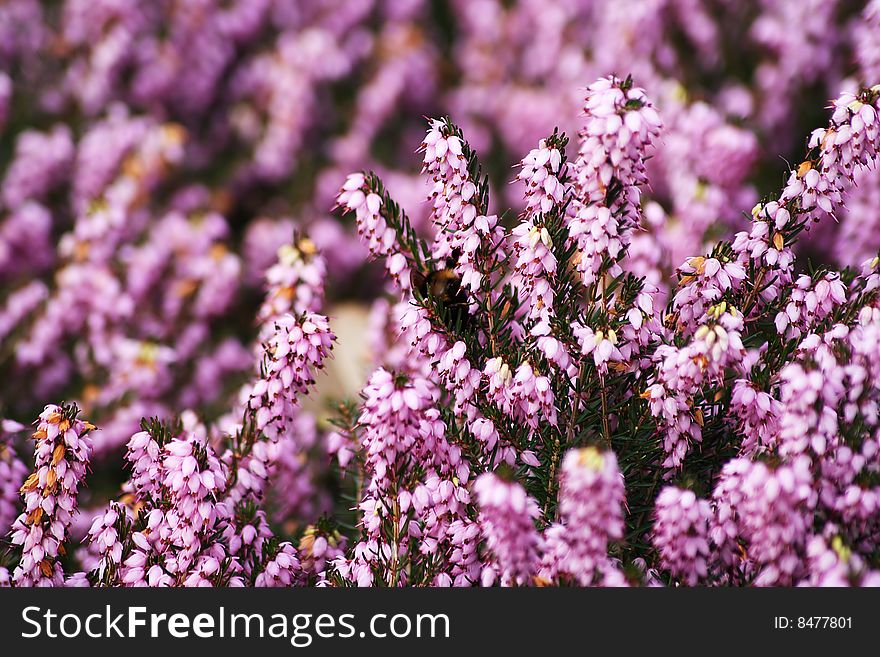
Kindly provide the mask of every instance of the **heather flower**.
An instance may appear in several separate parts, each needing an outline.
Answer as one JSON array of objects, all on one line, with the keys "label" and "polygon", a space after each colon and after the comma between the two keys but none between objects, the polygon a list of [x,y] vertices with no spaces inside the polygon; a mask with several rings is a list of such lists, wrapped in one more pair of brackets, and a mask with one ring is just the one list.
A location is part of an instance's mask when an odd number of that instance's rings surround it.
[{"label": "heather flower", "polygon": [[91,452],[91,442],[88,434],[95,426],[77,418],[79,411],[75,405],[60,406],[47,405],[39,417],[35,434],[35,470],[21,486],[24,510],[13,523],[11,544],[21,546],[22,554],[21,559],[13,574],[13,581],[16,586],[58,586],[64,582],[64,574],[58,556],[67,537],[73,516],[77,511],[77,494],[85,476]]},{"label": "heather flower", "polygon": [[[179,422],[164,425],[158,421],[144,422],[144,430],[131,438],[127,455],[132,465],[132,477],[127,487],[139,503],[137,515],[129,522],[120,507],[112,505],[108,514],[96,519],[93,528],[98,538],[115,535],[123,542],[121,560],[110,552],[111,562],[104,556],[101,561],[106,585],[137,586],[182,586],[235,585],[240,582],[241,565],[229,555],[229,547],[216,539],[223,534],[231,521],[230,507],[220,502],[227,485],[227,472],[209,444],[207,431],[191,413],[185,413]],[[112,522],[112,531],[106,529]]]},{"label": "heather flower", "polygon": [[44,272],[54,263],[54,252],[51,244],[52,234],[52,215],[48,208],[38,202],[28,200],[17,207],[7,216],[0,227],[0,274],[9,277],[22,274],[39,274]]},{"label": "heather flower", "polygon": [[737,427],[743,437],[741,449],[743,453],[751,455],[759,451],[774,448],[778,437],[780,417],[782,413],[782,405],[777,399],[767,392],[755,388],[750,381],[743,379],[737,379],[734,384],[730,405],[730,412],[737,418]]},{"label": "heather flower", "polygon": [[[226,392],[229,380],[253,369],[253,354],[236,338],[229,337],[197,354],[191,379],[181,390],[180,403],[187,408],[195,408],[214,402],[223,397]],[[140,415],[164,415],[165,413],[146,412]]]},{"label": "heather flower", "polygon": [[[658,266],[675,265],[698,253],[703,253],[710,249],[717,230],[723,226],[737,227],[742,217],[742,210],[753,206],[757,200],[757,193],[747,182],[760,155],[759,140],[751,130],[731,120],[730,116],[742,116],[739,109],[727,109],[724,94],[714,103],[690,98],[679,82],[666,84],[661,106],[664,125],[662,141],[647,164],[653,197],[664,202],[662,207],[654,200],[644,207],[644,222],[655,234],[645,236],[642,232],[633,236],[629,261],[635,256],[659,258]],[[751,102],[749,92],[744,89],[729,90],[726,95],[732,99],[742,95]],[[692,2],[688,13],[694,10]]]},{"label": "heather flower", "polygon": [[749,27],[749,37],[762,48],[763,54],[755,75],[756,95],[759,105],[756,109],[757,118],[770,136],[777,132],[770,142],[777,148],[787,143],[784,127],[789,121],[791,102],[773,101],[770,96],[781,97],[796,96],[799,88],[815,83],[834,68],[835,53],[839,45],[838,36],[828,28],[835,22],[835,15],[838,5],[815,0],[790,4],[767,3],[762,5],[761,16]]},{"label": "heather flower", "polygon": [[651,414],[658,419],[666,458],[662,464],[667,468],[680,468],[692,442],[701,442],[704,417],[701,409],[693,407],[694,396],[705,383],[712,380],[722,380],[726,369],[740,364],[745,354],[740,332],[744,329],[742,315],[722,301],[707,310],[705,323],[700,324],[694,333],[692,342],[681,348],[670,345],[661,345],[655,352],[654,360],[657,364],[654,381],[641,396],[647,400]]},{"label": "heather flower", "polygon": [[[369,478],[359,507],[364,538],[354,547],[352,560],[337,559],[336,566],[342,576],[362,586],[374,584],[376,575],[386,586],[404,585],[406,576],[401,565],[410,555],[409,536],[419,540],[419,550],[427,554],[441,553],[441,546],[450,539],[451,523],[460,520],[465,506],[470,500],[466,486],[470,473],[460,450],[447,442],[445,425],[432,407],[438,392],[428,381],[415,377],[410,380],[380,368],[372,374],[364,391],[365,401],[359,421],[365,471]],[[453,551],[453,566],[467,569],[467,564],[455,558]],[[411,507],[414,515],[407,514]]]},{"label": "heather flower", "polygon": [[807,551],[810,575],[807,586],[834,587],[859,586],[877,587],[880,583],[880,573],[869,568],[858,554],[854,554],[850,548],[846,546],[839,536],[834,536],[829,542],[823,536],[814,536],[807,545]]},{"label": "heather flower", "polygon": [[[723,549],[738,537],[745,542],[745,552],[754,564],[756,586],[790,585],[799,580],[805,573],[806,546],[810,535],[812,511],[816,503],[816,494],[813,489],[809,458],[799,457],[789,463],[772,470],[760,462],[750,463],[741,459],[734,460],[725,467],[727,477],[737,488],[716,489],[717,519],[712,540]],[[736,497],[731,496],[736,489]]]},{"label": "heather flower", "polygon": [[516,275],[514,280],[526,300],[528,318],[532,320],[541,320],[553,315],[554,293],[550,278],[555,275],[557,263],[552,251],[553,245],[547,227],[532,219],[521,224],[511,233],[515,239],[513,247],[516,258]]},{"label": "heather flower", "polygon": [[880,205],[880,176],[875,168],[866,168],[855,171],[853,187],[847,192],[844,202],[844,206],[838,214],[840,224],[837,232],[834,236],[834,244],[833,248],[835,259],[841,266],[850,266],[857,268],[864,262],[873,258],[880,250],[880,241],[877,228],[878,215],[874,209]]},{"label": "heather flower", "polygon": [[712,515],[709,501],[698,499],[692,491],[667,486],[660,493],[656,501],[653,543],[659,553],[662,566],[678,579],[688,586],[693,586],[704,580],[708,574],[708,563],[710,559],[709,526]]},{"label": "heather flower", "polygon": [[42,311],[30,326],[26,335],[19,341],[15,356],[17,362],[23,366],[40,364],[56,356],[60,362],[64,357],[58,354],[59,344],[66,336],[81,335],[85,344],[97,352],[97,359],[108,354],[107,329],[134,312],[132,299],[125,293],[116,277],[105,267],[86,264],[68,265],[58,273],[55,291],[42,306]]},{"label": "heather flower", "polygon": [[115,502],[110,502],[104,511],[94,516],[93,520],[87,535],[90,550],[98,561],[95,567],[95,576],[98,582],[113,582],[118,575],[128,551],[126,541],[132,529],[132,515],[129,509]]},{"label": "heather flower", "polygon": [[270,328],[274,321],[285,314],[299,315],[308,312],[318,312],[322,305],[324,293],[324,280],[326,276],[326,264],[323,257],[317,252],[314,244],[307,238],[302,238],[291,244],[286,244],[278,249],[277,260],[265,273],[266,297],[258,314],[258,320]]},{"label": "heather flower", "polygon": [[681,286],[673,298],[673,307],[677,310],[680,324],[689,331],[695,331],[707,310],[722,298],[727,291],[737,288],[742,280],[746,278],[746,273],[742,266],[724,256],[707,258],[702,256],[698,256],[688,259],[678,270],[682,274]]},{"label": "heather flower", "polygon": [[585,587],[594,584],[596,578],[610,576],[615,569],[608,555],[609,542],[622,539],[624,526],[622,507],[625,495],[623,479],[618,469],[615,455],[611,452],[600,452],[597,448],[590,447],[569,451],[562,460],[558,512],[560,521],[549,526],[545,532],[546,547],[542,559],[541,576],[549,581],[566,580]]},{"label": "heather flower", "polygon": [[708,376],[713,376],[736,363],[742,360],[744,349],[740,333],[743,329],[742,315],[734,308],[727,309],[723,303],[713,307],[709,311],[709,321],[699,326],[693,335],[694,339],[691,348],[692,354],[698,358],[702,359],[701,363]]},{"label": "heather flower", "polygon": [[515,458],[515,451],[512,446],[504,442],[498,432],[492,420],[484,417],[476,417],[470,424],[468,428],[471,434],[484,445],[484,449],[488,454],[493,455],[495,459],[491,464],[496,465],[500,462],[505,462],[509,465],[513,465]]},{"label": "heather flower", "polygon": [[434,184],[431,193],[433,197],[433,218],[438,227],[438,241],[433,254],[437,259],[451,255],[451,245],[444,244],[446,231],[451,231],[467,223],[472,223],[478,213],[478,209],[475,202],[476,186],[469,176],[463,141],[458,135],[452,134],[447,123],[435,119],[431,124],[422,144],[423,154],[423,171],[430,175]]},{"label": "heather flower", "polygon": [[[493,555],[502,586],[528,585],[537,570],[540,550],[540,537],[535,527],[535,520],[539,515],[537,504],[518,483],[504,481],[491,473],[485,473],[475,481],[474,487],[480,512],[480,523],[488,549]],[[483,571],[482,582],[490,586],[496,576],[495,571],[488,569]]]},{"label": "heather flower", "polygon": [[660,381],[649,386],[642,396],[647,400],[651,414],[662,421],[659,423],[662,433],[663,449],[667,456],[663,464],[666,468],[674,468],[682,463],[692,442],[701,442],[702,436],[699,416],[694,406],[689,392],[694,390],[702,379],[702,372],[699,367],[692,359],[687,350],[664,345],[657,349],[656,356],[660,361],[659,376]]},{"label": "heather flower", "polygon": [[132,435],[127,444],[126,460],[131,466],[132,472],[128,485],[129,491],[142,501],[158,501],[162,484],[162,467],[161,458],[163,446],[156,440],[151,432],[145,429]]},{"label": "heather flower", "polygon": [[170,529],[169,541],[179,550],[167,560],[167,570],[174,575],[186,573],[203,547],[201,537],[216,521],[218,511],[214,503],[227,484],[227,479],[220,462],[207,442],[207,437],[202,428],[196,427],[180,437],[176,437],[165,445],[162,466],[164,473],[163,487],[171,497],[171,507],[165,515]]},{"label": "heather flower", "polygon": [[712,495],[713,516],[709,533],[714,552],[713,564],[723,578],[737,582],[739,576],[751,571],[751,565],[740,541],[739,510],[744,503],[745,495],[743,483],[752,466],[752,462],[745,458],[735,458],[725,464],[715,485]]},{"label": "heather flower", "polygon": [[177,358],[175,351],[165,345],[122,338],[112,340],[108,346],[109,356],[114,364],[108,381],[96,400],[100,404],[109,405],[129,394],[135,394],[143,401],[158,398],[171,386],[172,380],[171,368]]},{"label": "heather flower", "polygon": [[400,387],[390,372],[380,369],[372,375],[365,390],[366,400],[360,421],[366,428],[362,441],[366,451],[367,467],[372,472],[371,487],[381,491],[393,485],[394,467],[398,459],[405,457],[411,452],[417,439],[421,412],[430,406],[436,393],[425,379],[416,379]]},{"label": "heather flower", "polygon": [[306,393],[315,382],[315,375],[323,366],[324,360],[328,357],[335,336],[330,330],[327,318],[309,311],[298,318],[288,314],[275,321],[275,332],[265,344],[264,374],[252,388],[247,406],[254,412],[257,429],[278,436],[283,435],[290,422],[299,396]]},{"label": "heather flower", "polygon": [[846,303],[846,289],[837,273],[828,273],[815,281],[805,274],[798,277],[789,293],[789,300],[785,308],[776,315],[775,324],[778,332],[789,338],[799,338],[802,334],[811,330],[838,306]]},{"label": "heather flower", "polygon": [[[236,503],[249,499],[259,500],[263,499],[270,476],[275,475],[275,467],[282,453],[283,447],[288,446],[288,434],[264,441],[253,435],[256,427],[246,426],[236,430],[235,447],[223,454],[223,459],[231,471],[234,467],[234,481],[226,492],[226,501]],[[296,422],[296,415],[289,417],[291,423]]]},{"label": "heather flower", "polygon": [[437,366],[437,372],[442,377],[448,388],[454,392],[456,400],[455,412],[460,413],[471,400],[480,384],[481,376],[479,370],[474,368],[466,357],[466,346],[464,342],[458,341],[441,356]]},{"label": "heather flower", "polygon": [[542,420],[553,426],[557,426],[557,415],[554,395],[549,377],[535,373],[530,361],[526,361],[519,366],[514,374],[511,389],[511,395],[518,408],[518,415],[524,419],[525,423],[533,429],[537,429]]},{"label": "heather flower", "polygon": [[848,332],[845,327],[837,326],[823,340],[818,334],[811,334],[800,344],[801,348],[810,351],[816,367],[797,361],[789,362],[780,373],[780,399],[782,406],[779,436],[780,452],[785,455],[795,455],[811,451],[821,456],[829,449],[839,443],[839,420],[836,409],[846,391],[845,371],[839,367],[837,359],[833,352],[835,338],[845,337]]},{"label": "heather flower", "polygon": [[[371,254],[377,257],[395,256],[396,235],[393,227],[389,226],[380,212],[382,205],[382,197],[369,189],[364,174],[356,173],[348,176],[337,198],[338,204],[350,211],[354,211],[357,219],[358,232],[362,238],[366,242]],[[405,280],[401,271],[395,272],[401,281]]]},{"label": "heather flower", "polygon": [[843,194],[851,187],[857,170],[872,165],[876,160],[880,129],[877,118],[877,89],[868,89],[857,96],[849,92],[842,93],[834,102],[832,115],[827,128],[813,130],[809,142],[812,154],[790,173],[787,183],[778,200],[755,206],[751,231],[738,233],[733,243],[733,249],[740,263],[755,262],[763,269],[762,280],[767,277],[770,284],[762,290],[761,297],[766,300],[773,298],[777,292],[776,281],[766,273],[773,273],[782,284],[790,281],[794,258],[790,242],[791,232],[811,220],[817,220],[826,215],[833,215],[843,202]]},{"label": "heather flower", "polygon": [[503,232],[497,216],[488,214],[486,185],[473,165],[475,157],[469,145],[453,125],[446,120],[432,120],[421,146],[423,153],[423,172],[430,176],[431,183],[428,199],[432,205],[431,219],[436,231],[431,253],[433,259],[441,262],[447,259],[461,279],[461,286],[475,293],[485,290],[491,282],[492,273],[498,263],[499,255],[496,250],[501,246]]},{"label": "heather flower", "polygon": [[218,504],[223,521],[223,546],[230,556],[235,559],[236,567],[246,576],[251,577],[264,560],[264,552],[273,536],[264,511],[256,507],[252,500],[238,501],[228,496]]},{"label": "heather flower", "polygon": [[7,419],[0,419],[0,531],[4,535],[8,533],[18,512],[19,489],[24,481],[28,473],[26,465],[17,457],[13,439],[16,434],[24,430],[24,426]]},{"label": "heather flower", "polygon": [[603,373],[607,373],[609,362],[621,361],[623,357],[618,347],[618,340],[616,332],[612,329],[594,331],[589,327],[575,323],[572,327],[573,334],[580,344],[581,348],[581,354],[585,356],[591,355],[595,366]]},{"label": "heather flower", "polygon": [[[425,308],[411,302],[406,302],[399,318],[399,331],[401,339],[408,339],[410,346],[418,353],[425,356],[430,366],[445,358],[455,361],[464,358],[465,353],[457,357],[455,353],[460,352],[460,347],[451,350],[446,336],[439,332],[431,320],[430,312]],[[452,368],[447,368],[446,372],[451,372]]]},{"label": "heather flower", "polygon": [[[856,168],[867,165],[876,159],[879,138],[876,105],[877,91],[872,90],[860,98],[851,93],[844,93],[834,101],[832,117],[828,128],[815,129],[810,138],[810,146],[819,149],[818,168],[804,166],[797,172],[793,172],[782,195],[782,200],[799,198],[801,212],[809,212],[817,209],[831,214],[835,205],[841,202],[841,193],[847,184],[851,183]],[[777,216],[777,230],[783,221]]]},{"label": "heather flower", "polygon": [[63,586],[69,588],[88,588],[91,586],[86,573],[84,572],[77,572],[66,578],[64,582]]},{"label": "heather flower", "polygon": [[336,530],[327,530],[319,526],[311,525],[306,529],[301,538],[297,549],[303,576],[307,578],[314,578],[317,584],[326,583],[326,574],[331,563],[343,557],[347,546],[346,537],[342,535]]},{"label": "heather flower", "polygon": [[7,207],[14,209],[29,200],[39,201],[63,179],[74,154],[74,145],[70,129],[66,125],[57,124],[48,132],[27,131],[21,134],[16,141],[15,154],[2,182],[2,200]]},{"label": "heather flower", "polygon": [[19,327],[22,321],[35,311],[48,295],[48,291],[44,283],[40,281],[32,281],[11,293],[5,300],[0,316],[0,339],[4,339],[14,330]]},{"label": "heather flower", "polygon": [[553,328],[548,320],[544,319],[533,325],[530,332],[535,341],[535,347],[546,359],[549,364],[567,375],[571,379],[575,378],[577,373],[577,367],[567,344],[555,335]]},{"label": "heather flower", "polygon": [[870,82],[880,78],[880,41],[877,37],[876,29],[880,24],[880,4],[875,0],[870,0],[865,6],[861,15],[861,20],[855,27],[855,50],[863,82]]},{"label": "heather flower", "polygon": [[554,144],[548,144],[548,140],[541,140],[537,148],[531,150],[527,156],[521,161],[521,169],[516,178],[526,183],[526,189],[527,209],[538,214],[546,214],[555,206],[561,206],[566,192],[564,181],[563,161],[564,153]]},{"label": "heather flower", "polygon": [[488,388],[488,398],[501,410],[509,415],[513,414],[515,400],[513,394],[513,373],[502,357],[496,357],[487,360],[483,370],[483,375],[487,382]]},{"label": "heather flower", "polygon": [[292,544],[285,542],[278,546],[274,555],[266,559],[262,570],[257,576],[254,582],[255,587],[290,587],[297,580],[300,570],[300,564],[296,550]]},{"label": "heather flower", "polygon": [[640,187],[647,182],[644,162],[651,144],[661,131],[659,116],[642,89],[633,86],[630,80],[623,81],[613,77],[599,80],[588,88],[584,108],[586,120],[582,130],[579,154],[572,166],[576,199],[569,224],[569,234],[580,252],[577,267],[587,285],[596,282],[606,270],[605,258],[612,262],[606,271],[613,276],[621,272],[617,264],[630,242],[630,231],[639,224]]},{"label": "heather flower", "polygon": [[8,118],[11,98],[13,93],[13,85],[10,76],[4,72],[0,76],[0,132],[2,132]]},{"label": "heather flower", "polygon": [[[77,400],[101,429],[41,417],[34,477],[26,479],[18,439],[0,431],[0,533],[13,524],[12,566],[0,569],[0,586],[204,586],[747,585],[866,585],[876,583],[880,498],[880,271],[878,219],[878,1],[705,2],[450,2],[442,29],[432,29],[437,3],[248,0],[172,2],[66,0],[50,11],[37,0],[0,2],[0,70],[0,110],[0,135],[9,157],[0,177],[0,391],[5,413],[16,416],[62,393]],[[339,309],[344,385],[327,391],[316,377],[336,340],[320,308],[325,300]],[[107,483],[122,465],[129,479],[86,513],[72,515],[87,463]],[[832,97],[826,126],[811,132],[780,193],[757,199],[802,137],[803,124]],[[730,58],[732,44],[747,44],[744,68]],[[329,415],[313,413],[303,396],[313,391]],[[567,135],[578,135],[576,157],[566,157]],[[368,308],[365,331],[354,322]]]},{"label": "heather flower", "polygon": [[225,555],[221,547],[216,543],[212,552],[200,556],[195,566],[183,582],[184,587],[205,587],[224,586],[232,588],[242,588],[245,584],[244,580],[239,573],[238,563],[233,559]]},{"label": "heather flower", "polygon": [[80,139],[76,151],[76,157],[72,183],[72,199],[79,212],[87,211],[89,203],[101,197],[102,193],[113,183],[125,158],[130,155],[152,127],[154,122],[144,117],[132,117],[125,107],[118,105],[110,109],[105,119],[94,122]]}]

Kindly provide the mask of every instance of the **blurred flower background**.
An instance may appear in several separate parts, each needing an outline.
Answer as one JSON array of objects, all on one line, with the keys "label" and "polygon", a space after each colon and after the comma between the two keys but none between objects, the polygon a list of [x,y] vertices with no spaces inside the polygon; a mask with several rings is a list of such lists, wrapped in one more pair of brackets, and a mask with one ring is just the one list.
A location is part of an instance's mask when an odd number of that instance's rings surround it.
[{"label": "blurred flower background", "polygon": [[[427,117],[450,116],[479,154],[493,192],[491,210],[505,227],[513,227],[525,188],[513,167],[556,127],[574,137],[582,123],[584,89],[600,76],[631,76],[652,100],[664,123],[646,168],[650,182],[642,197],[642,223],[629,248],[629,269],[669,295],[682,262],[747,227],[757,200],[777,191],[801,158],[810,130],[827,122],[830,98],[880,82],[880,2],[857,0],[150,0],[4,0],[0,5],[0,416],[29,424],[51,400],[75,401],[94,426],[89,486],[80,491],[79,507],[103,508],[128,475],[119,464],[143,417],[173,418],[186,411],[220,432],[239,421],[229,411],[252,376],[265,320],[291,308],[325,312],[336,336],[334,355],[297,420],[299,450],[280,457],[270,508],[272,524],[296,532],[341,502],[323,464],[327,451],[343,452],[327,422],[343,400],[356,399],[375,363],[387,313],[386,274],[358,237],[354,219],[332,209],[349,172],[372,168],[407,212],[418,234],[429,236],[430,188],[418,170]],[[864,169],[837,216],[808,229],[797,246],[799,264],[858,267],[880,250],[880,175]],[[18,461],[0,457],[0,513],[0,530],[11,526],[24,473]],[[71,531],[82,538],[93,518],[85,512]],[[660,510],[681,507],[681,500],[667,493]],[[490,497],[491,485],[484,482],[477,492]]]}]

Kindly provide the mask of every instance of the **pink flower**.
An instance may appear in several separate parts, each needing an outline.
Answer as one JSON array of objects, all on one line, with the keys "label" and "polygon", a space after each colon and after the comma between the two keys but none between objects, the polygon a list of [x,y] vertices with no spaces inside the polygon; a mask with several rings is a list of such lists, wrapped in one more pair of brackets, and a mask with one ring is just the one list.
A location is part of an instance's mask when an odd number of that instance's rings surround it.
[{"label": "pink flower", "polygon": [[301,566],[296,549],[287,541],[278,546],[276,553],[265,562],[263,569],[253,582],[255,587],[291,587],[299,576]]},{"label": "pink flower", "polygon": [[[515,482],[505,482],[492,473],[484,473],[473,484],[480,510],[479,523],[488,548],[495,557],[494,569],[499,573],[501,586],[530,585],[539,563],[540,537],[535,527],[535,521],[539,516],[538,504],[526,494],[521,485]],[[491,585],[495,573],[490,574],[484,571],[482,578],[484,585]]]},{"label": "pink flower", "polygon": [[18,512],[19,489],[28,474],[27,466],[17,457],[14,451],[12,438],[19,432],[24,431],[25,427],[11,420],[0,419],[0,533],[7,534]]},{"label": "pink flower", "polygon": [[756,571],[755,584],[761,586],[790,585],[804,575],[806,569],[805,552],[812,524],[812,513],[817,500],[812,484],[809,458],[800,457],[771,471],[763,462],[751,463],[742,459],[735,459],[727,464],[715,493],[717,519],[713,532],[713,541],[723,549],[720,556],[729,555],[727,546],[739,536],[746,544],[746,552]]},{"label": "pink flower", "polygon": [[512,231],[514,253],[516,257],[514,281],[526,303],[528,319],[535,321],[545,320],[553,315],[554,294],[552,281],[555,276],[557,263],[552,251],[553,246],[548,229],[535,218],[522,223]]},{"label": "pink flower", "polygon": [[766,392],[756,389],[749,381],[742,379],[737,379],[734,385],[731,400],[730,411],[737,418],[739,431],[744,435],[741,449],[744,454],[751,455],[774,447],[778,438],[779,424],[782,407],[779,401]]},{"label": "pink flower", "polygon": [[776,315],[775,324],[778,332],[788,338],[800,338],[803,333],[810,331],[836,308],[846,302],[846,290],[838,273],[827,273],[814,282],[807,274],[799,276],[789,294],[789,300],[785,308]]},{"label": "pink flower", "polygon": [[327,318],[315,313],[308,312],[301,316],[284,315],[275,322],[275,333],[271,335],[265,345],[264,375],[254,385],[249,395],[248,406],[254,413],[258,430],[265,431],[273,436],[283,435],[292,419],[293,410],[299,402],[298,397],[306,393],[314,385],[316,372],[323,368],[324,361],[329,355],[335,335],[331,332]]},{"label": "pink flower", "polygon": [[618,469],[614,452],[601,452],[594,447],[567,451],[561,465],[558,515],[560,521],[548,527],[545,533],[546,548],[542,560],[541,576],[553,583],[562,579],[584,586],[596,584],[596,578],[611,576],[617,569],[608,555],[609,542],[622,539],[624,526],[622,507],[625,495],[623,478]]},{"label": "pink flower", "polygon": [[[640,187],[646,183],[645,161],[652,144],[660,132],[660,118],[641,88],[633,87],[630,80],[624,81],[612,77],[599,80],[588,88],[584,108],[587,119],[582,130],[579,156],[573,165],[575,197],[569,222],[569,234],[580,252],[580,259],[577,266],[586,285],[596,282],[605,271],[614,276],[621,272],[618,264],[630,242],[630,232],[639,222]],[[610,260],[610,266],[605,264],[605,258]]]},{"label": "pink flower", "polygon": [[[275,321],[286,314],[300,315],[307,312],[318,312],[322,305],[324,294],[324,281],[327,272],[326,263],[322,255],[318,253],[314,244],[307,238],[302,238],[292,243],[283,245],[278,249],[277,260],[265,273],[266,297],[258,314],[259,321],[266,327],[266,332],[271,332]],[[269,337],[264,334],[263,339]]]},{"label": "pink flower", "polygon": [[563,161],[564,153],[554,144],[548,144],[548,140],[542,139],[536,149],[532,149],[526,157],[520,163],[522,167],[516,178],[526,183],[526,194],[527,208],[537,214],[547,214],[555,206],[561,206],[566,193],[566,185],[560,179],[564,180]]},{"label": "pink flower", "polygon": [[58,557],[77,509],[77,492],[84,479],[91,454],[91,440],[87,434],[96,427],[77,418],[79,410],[75,405],[47,405],[39,417],[35,434],[35,470],[21,487],[24,509],[13,524],[11,542],[22,549],[21,559],[13,574],[13,581],[16,586],[60,586],[65,579]]},{"label": "pink flower", "polygon": [[617,346],[618,340],[616,332],[612,329],[594,331],[589,327],[574,323],[572,327],[572,332],[581,345],[581,355],[592,355],[594,363],[603,374],[607,374],[608,368],[608,362],[621,361],[623,357]]},{"label": "pink flower", "polygon": [[712,514],[709,502],[705,500],[698,500],[692,491],[667,486],[660,492],[655,505],[655,518],[653,542],[660,555],[662,566],[688,586],[694,586],[707,578],[710,549],[708,536],[709,524]]}]

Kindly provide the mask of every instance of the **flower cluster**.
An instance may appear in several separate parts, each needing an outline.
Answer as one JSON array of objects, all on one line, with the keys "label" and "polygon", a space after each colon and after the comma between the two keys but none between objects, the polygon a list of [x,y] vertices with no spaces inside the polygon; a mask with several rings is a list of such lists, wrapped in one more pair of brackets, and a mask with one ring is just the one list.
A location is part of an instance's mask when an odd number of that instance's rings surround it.
[{"label": "flower cluster", "polygon": [[[521,585],[529,583],[536,573],[539,561],[539,536],[534,523],[539,514],[536,502],[528,496],[520,484],[505,482],[492,473],[485,473],[475,481],[474,488],[480,510],[479,522],[485,536],[487,549],[493,553],[494,561],[500,573],[501,585]],[[483,583],[490,585],[495,581],[496,573],[488,569],[482,576]]]},{"label": "flower cluster", "polygon": [[616,262],[623,257],[631,239],[631,233],[640,223],[640,186],[647,181],[645,163],[651,144],[659,134],[661,125],[659,116],[641,88],[634,87],[631,80],[622,81],[613,77],[598,81],[589,87],[584,109],[587,118],[581,136],[578,158],[574,165],[577,196],[570,227],[570,234],[580,252],[580,261],[577,265],[586,285],[594,283],[606,273],[615,276],[621,272]]},{"label": "flower cluster", "polygon": [[567,453],[562,463],[559,499],[559,522],[548,527],[546,539],[548,543],[542,564],[541,575],[551,582],[560,579],[584,586],[600,583],[615,585],[624,579],[608,553],[609,543],[623,539],[623,507],[625,496],[624,483],[613,452],[604,453],[591,446]]},{"label": "flower cluster", "polygon": [[300,317],[287,314],[276,320],[274,333],[268,340],[265,346],[264,373],[251,390],[247,406],[254,412],[257,429],[274,436],[283,434],[289,427],[298,396],[307,392],[315,382],[315,375],[322,367],[331,350],[334,337],[326,317],[308,312]]},{"label": "flower cluster", "polygon": [[22,549],[21,559],[12,576],[15,586],[57,586],[64,582],[64,573],[59,559],[74,517],[78,510],[77,493],[84,480],[91,455],[91,441],[88,434],[96,427],[78,418],[79,410],[75,405],[58,406],[48,405],[41,414],[33,437],[36,443],[34,471],[21,486],[24,509],[12,525],[11,542]]},{"label": "flower cluster", "polygon": [[[792,264],[742,259],[737,242],[716,244],[708,255],[690,257],[682,267],[665,316],[658,315],[662,291],[627,275],[622,254],[601,257],[603,280],[568,277],[568,269],[584,260],[581,247],[566,240],[579,234],[564,206],[591,208],[602,204],[634,227],[640,212],[639,189],[646,182],[645,149],[659,129],[659,120],[640,89],[630,98],[631,83],[610,79],[591,87],[581,156],[572,167],[579,179],[566,189],[565,138],[546,139],[523,160],[519,179],[525,183],[526,208],[521,223],[511,229],[510,253],[497,255],[515,288],[500,287],[450,313],[429,294],[415,295],[400,289],[419,325],[416,352],[439,359],[438,380],[457,393],[467,380],[467,404],[456,394],[455,412],[476,416],[470,427],[477,451],[498,443],[504,430],[523,464],[550,478],[510,483],[489,472],[475,479],[477,517],[485,544],[482,584],[525,585],[534,582],[621,585],[633,582],[611,550],[629,528],[637,534],[652,524],[657,570],[645,569],[645,557],[630,555],[646,583],[657,583],[656,571],[683,585],[713,583],[796,584],[809,578],[811,525],[815,517],[847,517],[846,543],[873,546],[868,524],[875,489],[855,481],[876,458],[853,452],[876,424],[874,394],[866,383],[876,361],[865,349],[875,326],[876,260],[859,277],[826,270],[802,277],[773,298]],[[603,108],[602,97],[624,98],[601,126],[643,135],[641,140],[608,156],[611,142],[590,142],[590,130],[604,136],[590,107]],[[620,475],[619,458],[631,475],[652,477],[645,508],[636,516],[627,511],[628,484]],[[741,456],[706,469],[707,458],[690,452],[707,434]],[[658,492],[658,481],[683,472],[715,490],[711,501],[670,485]],[[787,211],[784,200],[753,211],[756,228],[768,211],[786,228],[785,211],[804,219],[810,199]],[[451,155],[430,150],[441,138],[429,138],[427,162],[453,167],[470,147],[455,139]],[[376,210],[400,227],[410,223],[383,191]],[[561,452],[579,434],[606,441],[605,449],[590,447]],[[379,556],[383,524],[366,516],[363,523]],[[484,354],[482,385],[469,384],[474,352]],[[496,304],[516,292],[521,311],[504,315]],[[407,253],[429,253],[411,234],[399,235]],[[590,197],[589,176],[605,179],[603,196]],[[548,366],[561,368],[566,377],[553,381],[539,372]],[[381,500],[374,498],[364,511],[383,517]],[[385,555],[416,557],[401,547],[384,549]],[[877,102],[877,93],[868,89],[858,102]],[[634,482],[630,494],[641,500],[647,491]],[[634,445],[627,418],[639,418]],[[782,460],[772,468],[757,460],[769,456]],[[865,165],[873,155],[871,145],[861,147]],[[452,234],[463,229],[447,222],[440,227]],[[596,174],[582,155],[595,155]],[[830,122],[839,129],[841,118],[835,113]],[[850,443],[849,430],[863,436]],[[633,396],[631,384],[644,391]]]},{"label": "flower cluster", "polygon": [[[0,586],[775,586],[876,585],[880,561],[880,1],[777,0],[650,2],[300,0],[155,1],[11,0],[0,3],[0,400],[0,535]],[[40,415],[30,443],[22,424]]]},{"label": "flower cluster", "polygon": [[705,500],[698,500],[693,492],[669,486],[663,489],[658,496],[655,508],[655,521],[653,542],[659,553],[661,566],[685,585],[693,586],[707,578],[710,555],[709,528],[712,515],[710,504]]},{"label": "flower cluster", "polygon": [[17,515],[17,503],[19,496],[19,488],[28,474],[27,466],[17,457],[14,447],[13,439],[17,433],[24,430],[23,426],[11,420],[0,420],[0,531],[6,533]]}]

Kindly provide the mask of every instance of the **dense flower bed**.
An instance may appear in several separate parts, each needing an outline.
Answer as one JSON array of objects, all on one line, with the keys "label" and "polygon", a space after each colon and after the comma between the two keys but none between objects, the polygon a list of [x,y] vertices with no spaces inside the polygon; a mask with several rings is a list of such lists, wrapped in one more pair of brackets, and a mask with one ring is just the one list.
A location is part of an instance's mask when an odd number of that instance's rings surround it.
[{"label": "dense flower bed", "polygon": [[[301,0],[65,0],[7,0],[0,10],[0,401],[0,586],[433,586],[880,585],[880,75],[880,3],[836,0],[518,0]],[[347,370],[328,379],[334,353]],[[352,328],[351,306],[369,317]]]}]

